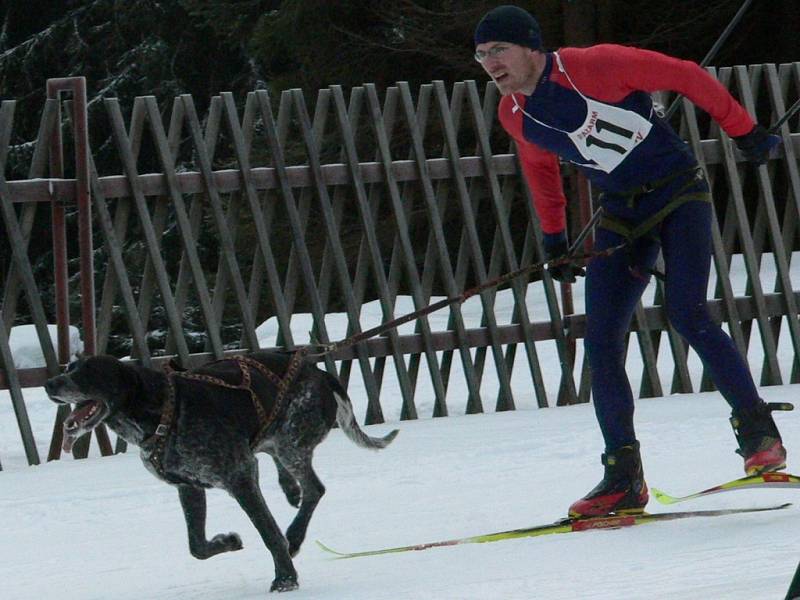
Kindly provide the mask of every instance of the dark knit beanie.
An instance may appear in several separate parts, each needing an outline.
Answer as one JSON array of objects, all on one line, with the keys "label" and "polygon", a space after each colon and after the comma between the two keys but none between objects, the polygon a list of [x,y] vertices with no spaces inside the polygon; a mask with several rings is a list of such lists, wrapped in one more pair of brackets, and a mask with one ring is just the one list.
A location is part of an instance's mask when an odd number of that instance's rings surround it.
[{"label": "dark knit beanie", "polygon": [[542,49],[541,31],[538,23],[530,13],[520,7],[509,5],[503,5],[493,9],[486,14],[476,28],[474,35],[474,42],[476,46],[487,42],[506,42],[538,50]]}]

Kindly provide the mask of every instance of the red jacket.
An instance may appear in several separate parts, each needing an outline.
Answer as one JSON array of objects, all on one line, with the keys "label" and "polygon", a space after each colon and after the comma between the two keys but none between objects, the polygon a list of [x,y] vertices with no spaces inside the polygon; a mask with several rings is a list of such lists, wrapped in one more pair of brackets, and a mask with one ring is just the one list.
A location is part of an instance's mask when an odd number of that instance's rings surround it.
[{"label": "red jacket", "polygon": [[[517,94],[514,101],[511,96],[502,97],[498,110],[499,121],[516,142],[523,170],[545,233],[557,233],[565,229],[565,198],[560,175],[559,156],[577,164],[599,188],[613,192],[625,190],[662,177],[678,169],[690,167],[695,160],[687,146],[668,125],[653,112],[649,92],[668,90],[682,94],[708,113],[732,137],[749,133],[755,122],[721,84],[695,63],[646,50],[609,44],[602,44],[587,48],[565,48],[547,55],[547,64],[532,96]],[[578,150],[568,134],[586,126],[588,99],[635,113],[652,124],[646,139],[627,152],[621,162],[609,172],[603,171]],[[556,53],[564,69],[559,69]]]}]

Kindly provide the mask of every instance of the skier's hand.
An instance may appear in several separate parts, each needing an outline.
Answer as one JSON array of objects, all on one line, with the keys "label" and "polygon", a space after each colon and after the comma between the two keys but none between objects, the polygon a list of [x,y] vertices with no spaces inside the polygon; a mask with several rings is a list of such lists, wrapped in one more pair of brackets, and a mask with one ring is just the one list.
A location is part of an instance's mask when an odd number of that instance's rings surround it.
[{"label": "skier's hand", "polygon": [[761,125],[756,124],[749,133],[733,138],[737,146],[747,160],[758,165],[764,164],[768,161],[770,151],[781,141],[779,136],[771,134]]},{"label": "skier's hand", "polygon": [[[569,249],[565,233],[563,231],[555,234],[544,234],[544,242],[545,258],[548,263],[557,259],[565,257]],[[552,278],[563,283],[575,283],[578,276],[585,276],[585,269],[569,262],[566,262],[555,265],[548,264],[546,269]]]}]

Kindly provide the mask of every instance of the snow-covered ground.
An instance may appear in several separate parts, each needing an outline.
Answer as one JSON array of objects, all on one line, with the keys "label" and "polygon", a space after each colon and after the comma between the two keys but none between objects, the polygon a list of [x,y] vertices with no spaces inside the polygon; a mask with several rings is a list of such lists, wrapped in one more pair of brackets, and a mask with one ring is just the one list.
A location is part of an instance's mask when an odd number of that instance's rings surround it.
[{"label": "snow-covered ground", "polygon": [[[463,416],[465,391],[456,376],[448,392],[451,417],[431,420],[432,397],[422,375],[417,398],[421,420],[399,422],[399,392],[388,367],[381,401],[389,423],[365,428],[373,436],[398,426],[402,432],[390,447],[375,454],[355,447],[336,429],[315,453],[315,467],[328,490],[311,523],[308,538],[296,561],[301,588],[287,596],[296,599],[605,599],[782,599],[800,558],[800,490],[747,490],[711,496],[670,509],[744,507],[793,502],[798,506],[779,512],[670,522],[627,529],[532,538],[349,560],[333,560],[313,544],[315,538],[341,550],[360,550],[425,542],[545,523],[563,516],[568,505],[600,480],[602,443],[591,405],[539,410],[520,356],[513,381],[519,411]],[[243,538],[245,549],[200,562],[189,555],[183,519],[175,491],[146,473],[135,451],[109,458],[98,458],[95,447],[87,460],[64,459],[36,467],[27,467],[7,393],[0,403],[0,599],[118,600],[245,599],[265,597],[273,576],[271,559],[254,529],[236,503],[223,492],[209,491],[208,534],[237,530]],[[725,403],[716,392],[637,400],[636,422],[649,485],[683,495],[742,475]],[[41,454],[45,457],[55,410],[41,389],[27,389],[24,395]],[[262,457],[262,491],[278,521],[285,526],[295,514],[280,492],[271,459]],[[789,452],[789,470],[799,471],[800,411],[776,415]],[[539,344],[551,405],[557,392],[559,370],[552,344]],[[798,401],[799,385],[762,388],[766,401]],[[785,327],[780,340],[783,379],[788,380],[793,354]],[[528,294],[533,320],[544,320],[546,313],[534,285]],[[491,411],[494,398],[491,359],[483,386],[485,407]],[[363,389],[355,376],[349,388],[359,415],[364,415]],[[756,332],[749,358],[757,380],[762,369]],[[658,365],[668,390],[672,364],[663,349]],[[498,296],[498,321],[508,322],[510,297]],[[635,390],[641,368],[634,350],[628,360]],[[768,292],[774,277],[767,260],[761,277]],[[690,365],[696,388],[700,375],[700,363],[693,355]],[[340,339],[341,319],[331,318],[332,339]],[[733,286],[740,294],[745,284],[738,269]],[[309,330],[303,318],[295,318],[298,333]],[[268,322],[260,330],[267,344],[271,326]],[[652,500],[651,512],[669,511]],[[465,314],[477,314],[477,306],[466,304]],[[365,326],[375,308],[365,308]]]}]

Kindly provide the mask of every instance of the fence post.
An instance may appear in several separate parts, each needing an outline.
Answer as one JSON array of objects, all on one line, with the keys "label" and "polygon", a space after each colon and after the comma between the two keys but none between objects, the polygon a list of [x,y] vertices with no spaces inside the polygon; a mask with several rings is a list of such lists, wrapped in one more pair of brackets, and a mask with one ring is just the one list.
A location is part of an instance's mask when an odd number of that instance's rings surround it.
[{"label": "fence post", "polygon": [[[80,287],[84,352],[89,355],[96,354],[96,334],[92,220],[90,189],[88,121],[86,83],[85,77],[51,78],[47,82],[47,98],[59,101],[61,92],[72,92],[72,114],[75,175],[75,196],[78,210],[80,281]],[[65,210],[63,204],[56,198],[52,205],[54,261],[56,292],[56,312],[58,343],[58,359],[60,364],[67,364],[70,355],[69,338],[69,302]],[[63,143],[60,126],[61,107],[57,102],[56,125],[50,144],[50,178],[64,178]],[[60,458],[61,428],[67,411],[59,409],[57,415],[47,460]],[[102,455],[109,455],[113,453],[107,432],[102,425],[95,430]],[[78,444],[74,450],[76,457],[86,457],[90,436],[86,436],[86,441]]]}]

